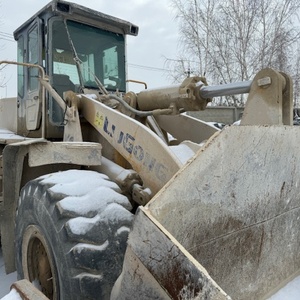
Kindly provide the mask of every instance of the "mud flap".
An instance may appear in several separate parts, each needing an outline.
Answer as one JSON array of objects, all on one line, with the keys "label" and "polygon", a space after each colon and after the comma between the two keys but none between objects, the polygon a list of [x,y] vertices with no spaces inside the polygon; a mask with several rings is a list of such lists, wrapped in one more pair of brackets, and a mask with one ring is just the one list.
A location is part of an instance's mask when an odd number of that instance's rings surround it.
[{"label": "mud flap", "polygon": [[216,300],[231,299],[214,281],[207,272],[177,241],[156,219],[151,216],[150,211],[146,208],[140,208],[135,219],[133,229],[130,234],[122,273],[115,285],[111,295],[111,299],[164,299],[207,299]]},{"label": "mud flap", "polygon": [[15,271],[15,258],[13,254],[15,253],[14,242],[15,217],[21,182],[24,159],[28,152],[28,146],[25,141],[24,144],[20,143],[6,146],[3,153],[3,194],[4,198],[3,207],[1,207],[0,216],[0,228],[2,247],[6,273],[10,273]]}]

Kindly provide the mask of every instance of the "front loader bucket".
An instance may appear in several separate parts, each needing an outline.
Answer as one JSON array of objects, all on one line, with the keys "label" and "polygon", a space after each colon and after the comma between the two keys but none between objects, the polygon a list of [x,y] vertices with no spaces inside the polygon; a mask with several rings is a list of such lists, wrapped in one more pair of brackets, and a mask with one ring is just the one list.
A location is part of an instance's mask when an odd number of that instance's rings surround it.
[{"label": "front loader bucket", "polygon": [[284,284],[299,274],[300,266],[300,158],[298,146],[300,138],[300,129],[296,126],[231,126],[213,136],[199,151],[164,187],[148,204],[138,212],[130,235],[122,274],[114,288],[112,299],[189,299],[265,299],[278,290]]}]

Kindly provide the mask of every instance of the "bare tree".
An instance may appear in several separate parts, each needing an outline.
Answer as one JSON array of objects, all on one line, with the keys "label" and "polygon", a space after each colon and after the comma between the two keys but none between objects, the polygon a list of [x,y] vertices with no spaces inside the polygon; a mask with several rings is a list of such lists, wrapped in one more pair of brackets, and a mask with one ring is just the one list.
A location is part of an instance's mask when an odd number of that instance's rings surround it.
[{"label": "bare tree", "polygon": [[[182,73],[182,62],[186,62],[185,68],[189,67],[197,75],[205,75],[210,82],[217,83],[225,83],[251,79],[259,69],[267,67],[275,68],[289,73],[293,76],[299,73],[295,68],[299,59],[299,53],[294,51],[300,34],[299,28],[295,26],[300,6],[299,0],[177,0],[171,0],[179,24],[180,36],[180,46],[182,53],[177,62],[167,60],[168,64],[173,66],[175,70],[171,76],[175,81],[187,75]],[[228,105],[238,106],[243,104],[243,98],[229,97],[221,99]]]},{"label": "bare tree", "polygon": [[[3,65],[1,65],[0,68],[0,88],[5,87],[6,84],[5,79],[3,76],[3,74],[2,70],[3,70],[5,66]],[[3,49],[4,48],[3,39],[0,38],[0,61],[1,59],[1,52]],[[0,28],[3,23],[1,19],[1,14],[0,17]],[[0,0],[0,8],[1,10],[2,3]]]}]

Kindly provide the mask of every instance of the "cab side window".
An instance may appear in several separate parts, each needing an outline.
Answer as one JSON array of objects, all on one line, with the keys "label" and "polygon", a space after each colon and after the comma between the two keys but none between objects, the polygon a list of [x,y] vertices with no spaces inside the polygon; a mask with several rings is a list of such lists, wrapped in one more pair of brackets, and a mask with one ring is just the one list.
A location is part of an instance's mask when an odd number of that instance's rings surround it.
[{"label": "cab side window", "polygon": [[[38,64],[38,58],[39,60],[38,52],[39,48],[38,47],[38,27],[36,26],[34,27],[33,27],[29,33],[28,40],[28,62],[32,64]],[[38,69],[36,68],[29,68],[29,91],[33,91],[38,89]]]},{"label": "cab side window", "polygon": [[[19,65],[17,68],[18,68],[18,96],[22,98],[24,97],[24,67]],[[18,39],[18,62],[19,62],[23,63],[24,61],[23,56],[24,58],[24,37],[22,36],[21,35]]]}]

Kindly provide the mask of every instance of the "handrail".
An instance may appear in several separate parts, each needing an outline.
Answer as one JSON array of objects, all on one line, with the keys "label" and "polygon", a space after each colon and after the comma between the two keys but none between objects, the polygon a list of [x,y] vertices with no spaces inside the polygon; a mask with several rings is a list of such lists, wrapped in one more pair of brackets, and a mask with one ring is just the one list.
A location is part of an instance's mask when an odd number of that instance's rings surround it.
[{"label": "handrail", "polygon": [[[37,68],[39,70],[40,76],[41,79],[45,81],[46,77],[44,69],[39,65],[34,64],[17,62],[13,61],[0,61],[0,65],[2,64],[6,64],[22,66],[29,67]],[[43,84],[42,86],[42,91],[41,89],[42,95],[42,137],[44,140],[45,136],[45,106],[46,108],[45,101],[45,89]]]},{"label": "handrail", "polygon": [[45,90],[47,90],[56,101],[61,108],[66,111],[67,112],[65,112],[68,117],[72,117],[72,112],[71,112],[69,107],[67,106],[65,102],[60,96],[52,87],[49,83],[49,80],[45,73],[45,72],[42,66],[35,64],[26,63],[11,61],[7,61],[3,60],[5,61],[0,61],[0,65],[2,64],[6,64],[22,66],[36,68],[39,70],[39,74],[40,74],[39,80],[41,84],[42,102],[42,137],[44,140],[45,136],[45,123],[46,117],[45,119],[46,113],[45,94]]}]

